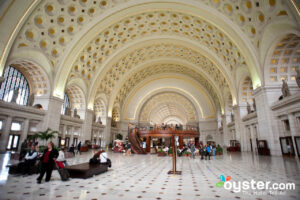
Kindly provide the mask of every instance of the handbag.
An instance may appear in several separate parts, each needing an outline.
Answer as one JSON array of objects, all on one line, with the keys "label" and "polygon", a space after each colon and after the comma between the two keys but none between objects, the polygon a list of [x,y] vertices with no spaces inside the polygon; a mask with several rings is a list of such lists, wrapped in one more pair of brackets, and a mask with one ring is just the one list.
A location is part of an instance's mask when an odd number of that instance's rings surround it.
[{"label": "handbag", "polygon": [[109,168],[113,167],[112,166],[111,160],[108,158],[107,159],[107,163]]}]

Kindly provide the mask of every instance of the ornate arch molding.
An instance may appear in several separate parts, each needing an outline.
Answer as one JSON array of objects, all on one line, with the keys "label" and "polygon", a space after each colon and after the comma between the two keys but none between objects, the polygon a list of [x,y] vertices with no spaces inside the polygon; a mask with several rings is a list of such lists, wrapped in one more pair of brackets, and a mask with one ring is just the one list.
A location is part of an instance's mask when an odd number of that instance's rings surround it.
[{"label": "ornate arch molding", "polygon": [[[205,90],[196,82],[182,75],[180,76],[177,74],[163,74],[154,79],[150,77],[143,82],[136,86],[135,88],[126,99],[123,106],[122,111],[122,115],[124,120],[132,120],[137,121],[137,116],[142,106],[150,97],[156,94],[163,92],[174,92],[179,93],[187,98],[192,102],[196,109],[198,119],[205,118],[211,118],[215,117],[215,108],[212,103],[212,101],[206,94]],[[113,101],[109,105],[108,115],[110,115],[113,105]]]},{"label": "ornate arch molding", "polygon": [[[108,62],[103,63],[106,67],[104,70],[103,68],[96,73],[98,74],[92,83],[92,88],[90,91],[89,99],[90,99],[89,104],[92,104],[95,94],[102,91],[96,91],[99,85],[95,84],[101,82],[107,75],[107,73],[119,73],[121,72],[118,68],[123,65],[127,65],[127,58],[131,56],[128,55],[141,51],[139,49],[144,48],[142,47],[148,48],[148,46],[165,45],[174,45],[174,43],[179,46],[187,49],[191,51],[199,52],[199,55],[196,57],[203,56],[215,65],[221,71],[220,76],[225,78],[227,84],[231,93],[235,101],[236,91],[234,84],[230,81],[234,79],[227,73],[228,72],[224,68],[221,60],[208,49],[202,46],[196,44],[189,40],[184,40],[181,38],[147,38],[137,42],[125,47],[118,52],[115,57],[111,57]],[[118,79],[118,83],[127,78],[126,77],[132,70],[137,69],[141,66],[143,66],[143,61],[146,64],[152,62],[158,63],[158,59],[154,58],[146,59],[144,60],[141,55],[140,55],[131,67],[124,72],[124,77],[122,73]],[[184,65],[192,66],[196,71],[203,72],[199,65],[197,68],[195,61],[191,61],[188,64],[188,59],[181,59],[177,56],[176,62],[184,63]],[[163,63],[167,60],[176,60],[166,54],[161,60],[161,63]],[[143,53],[145,54],[151,53],[147,51]],[[142,60],[138,62],[138,58],[142,58]],[[161,42],[161,39],[164,39],[164,42]],[[114,85],[118,85],[115,82]],[[122,50],[126,49],[126,51]],[[195,58],[192,59],[195,60]]]},{"label": "ornate arch molding", "polygon": [[32,49],[25,49],[27,50],[18,51],[18,53],[14,54],[15,55],[9,57],[7,61],[7,66],[9,65],[13,66],[23,73],[29,82],[29,83],[31,90],[34,94],[39,96],[44,95],[50,95],[52,90],[52,80],[53,80],[50,63],[49,65],[48,60],[43,53],[37,51]]},{"label": "ornate arch molding", "polygon": [[71,103],[71,107],[75,109],[79,109],[83,111],[85,111],[86,107],[86,96],[84,90],[81,85],[79,80],[79,83],[72,82],[67,85],[66,89],[66,93],[67,93]]},{"label": "ornate arch molding", "polygon": [[[169,117],[165,114],[178,115],[184,115],[184,119],[181,119],[186,122],[184,123],[189,122],[198,121],[198,118],[195,107],[191,101],[181,94],[180,94],[173,92],[162,92],[164,93],[159,93],[154,95],[147,100],[142,107],[140,112],[138,115],[139,122],[150,122],[153,112],[155,113],[160,112],[161,107],[162,108],[167,108],[167,112],[166,113],[162,113],[162,115],[164,114],[167,116],[161,116],[164,117]],[[172,106],[172,108],[168,108],[168,106]]]},{"label": "ornate arch molding", "polygon": [[139,66],[134,70],[120,83],[116,89],[114,89],[110,99],[118,102],[122,105],[124,101],[129,94],[131,90],[141,82],[150,77],[155,78],[154,76],[160,74],[166,74],[170,73],[188,76],[196,81],[203,86],[213,101],[215,106],[222,108],[223,102],[223,97],[220,89],[213,81],[206,77],[209,77],[208,73],[199,73],[200,70],[197,71],[197,69],[189,63],[185,63],[180,60],[166,60],[168,61],[162,60],[154,60],[147,63],[143,63],[143,65]]},{"label": "ornate arch molding", "polygon": [[264,71],[264,85],[271,85],[276,86],[281,85],[281,79],[286,79],[289,84],[295,84],[296,72],[298,66],[299,69],[300,57],[300,32],[289,32],[284,34],[280,34],[273,43],[269,49],[265,60]]},{"label": "ornate arch molding", "polygon": [[255,86],[259,86],[261,84],[260,81],[259,64],[253,48],[247,37],[240,31],[238,26],[229,20],[223,15],[221,13],[211,12],[215,11],[206,6],[203,6],[201,8],[199,3],[198,6],[180,2],[172,3],[155,3],[135,4],[128,8],[123,8],[116,13],[110,13],[110,16],[103,16],[96,18],[89,25],[89,30],[86,32],[82,32],[75,37],[69,49],[70,49],[65,55],[62,61],[59,65],[59,70],[55,84],[54,94],[57,96],[62,96],[63,87],[71,70],[73,63],[74,57],[78,57],[79,53],[83,50],[83,48],[90,40],[90,38],[94,38],[100,31],[104,30],[104,28],[118,21],[121,16],[128,16],[129,13],[136,14],[144,12],[149,9],[149,6],[155,10],[156,9],[166,10],[170,9],[190,15],[197,16],[213,24],[218,27],[225,32],[226,35],[230,36],[234,44],[239,44],[242,55],[246,55],[245,59],[248,66],[251,66],[250,71],[253,78]]}]

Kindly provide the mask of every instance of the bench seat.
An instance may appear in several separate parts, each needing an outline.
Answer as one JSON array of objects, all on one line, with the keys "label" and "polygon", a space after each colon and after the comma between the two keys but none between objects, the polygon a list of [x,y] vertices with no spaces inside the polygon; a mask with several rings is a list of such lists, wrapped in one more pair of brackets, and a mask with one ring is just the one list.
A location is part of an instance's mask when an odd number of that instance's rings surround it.
[{"label": "bench seat", "polygon": [[108,171],[108,167],[107,164],[97,164],[81,163],[83,164],[79,164],[65,167],[65,169],[67,169],[69,173],[71,178],[81,178],[85,179],[94,176],[92,175],[97,175],[105,172]]}]

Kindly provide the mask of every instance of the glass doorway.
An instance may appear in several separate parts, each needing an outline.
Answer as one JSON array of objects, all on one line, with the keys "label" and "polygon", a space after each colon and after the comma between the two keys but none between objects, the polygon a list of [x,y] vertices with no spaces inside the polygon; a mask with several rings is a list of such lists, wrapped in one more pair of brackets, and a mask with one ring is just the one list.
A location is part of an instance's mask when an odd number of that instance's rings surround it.
[{"label": "glass doorway", "polygon": [[299,136],[295,136],[294,138],[296,146],[296,148],[299,158],[300,156],[300,137]]},{"label": "glass doorway", "polygon": [[16,151],[18,150],[18,146],[20,137],[20,135],[11,134],[10,133],[8,142],[7,146],[7,150]]},{"label": "glass doorway", "polygon": [[282,153],[283,155],[290,156],[295,156],[294,146],[293,145],[292,138],[290,137],[280,137],[280,142]]}]

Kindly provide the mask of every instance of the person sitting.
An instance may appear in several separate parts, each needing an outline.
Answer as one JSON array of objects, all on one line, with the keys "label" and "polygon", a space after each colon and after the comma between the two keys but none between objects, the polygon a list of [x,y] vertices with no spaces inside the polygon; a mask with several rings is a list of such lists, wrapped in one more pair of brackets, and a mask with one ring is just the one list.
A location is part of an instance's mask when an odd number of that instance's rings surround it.
[{"label": "person sitting", "polygon": [[163,148],[163,151],[166,153],[168,153],[169,148],[166,146]]},{"label": "person sitting", "polygon": [[23,173],[21,174],[27,174],[31,175],[30,168],[31,168],[35,165],[37,157],[37,152],[35,151],[35,147],[36,146],[32,145],[30,151],[26,153],[25,158],[25,163],[24,161],[23,166],[21,165],[17,166],[19,167],[21,172]]},{"label": "person sitting", "polygon": [[108,157],[106,152],[104,151],[102,151],[102,154],[101,152],[99,156],[100,164],[107,164],[107,157]]},{"label": "person sitting", "polygon": [[73,143],[69,149],[69,152],[72,152],[74,155],[75,157],[75,148]]},{"label": "person sitting", "polygon": [[63,149],[60,149],[59,152],[59,154],[56,160],[58,165],[59,165],[60,168],[63,168],[64,166],[68,166],[66,161]]},{"label": "person sitting", "polygon": [[100,158],[99,158],[101,153],[105,151],[102,150],[98,150],[100,151],[96,152],[90,160],[89,163],[92,164],[99,164],[100,160]]},{"label": "person sitting", "polygon": [[131,145],[132,144],[128,143],[126,153],[126,155],[131,155]]}]

